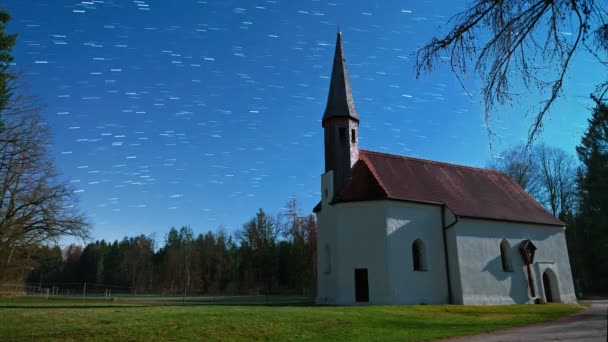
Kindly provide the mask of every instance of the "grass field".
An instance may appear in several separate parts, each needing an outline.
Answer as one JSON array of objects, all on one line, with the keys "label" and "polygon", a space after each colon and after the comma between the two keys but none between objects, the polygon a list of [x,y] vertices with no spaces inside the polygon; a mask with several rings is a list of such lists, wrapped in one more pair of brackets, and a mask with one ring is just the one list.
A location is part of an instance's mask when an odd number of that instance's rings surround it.
[{"label": "grass field", "polygon": [[183,304],[170,302],[121,300],[110,302],[99,300],[80,301],[76,300],[28,298],[0,299],[0,340],[18,341],[33,340],[115,340],[119,341],[176,340],[273,340],[277,341],[304,340],[414,341],[469,334],[506,328],[552,319],[578,311],[582,306],[557,304],[547,305],[475,306],[383,306],[331,307],[308,305],[195,305],[191,302]]}]

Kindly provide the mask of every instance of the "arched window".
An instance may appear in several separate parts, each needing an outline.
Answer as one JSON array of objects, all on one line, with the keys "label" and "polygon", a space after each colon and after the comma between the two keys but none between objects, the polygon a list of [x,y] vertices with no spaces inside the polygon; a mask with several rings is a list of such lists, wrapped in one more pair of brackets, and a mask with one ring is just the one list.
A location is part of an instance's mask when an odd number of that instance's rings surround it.
[{"label": "arched window", "polygon": [[324,273],[326,274],[330,274],[331,272],[331,253],[329,244],[325,244],[325,254]]},{"label": "arched window", "polygon": [[512,267],[510,253],[511,248],[507,240],[503,240],[500,244],[500,248],[502,267],[504,272],[512,272]]},{"label": "arched window", "polygon": [[414,271],[427,271],[424,244],[419,238],[413,242],[412,247],[412,251],[413,263]]}]

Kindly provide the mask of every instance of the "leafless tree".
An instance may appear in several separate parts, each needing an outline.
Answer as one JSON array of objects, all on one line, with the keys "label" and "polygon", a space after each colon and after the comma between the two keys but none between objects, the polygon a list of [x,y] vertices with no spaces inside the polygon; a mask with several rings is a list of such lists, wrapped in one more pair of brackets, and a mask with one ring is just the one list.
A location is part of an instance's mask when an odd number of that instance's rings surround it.
[{"label": "leafless tree", "polygon": [[[451,69],[461,81],[471,67],[483,80],[483,94],[486,122],[489,123],[494,106],[509,104],[513,99],[512,87],[523,85],[528,91],[536,89],[542,100],[530,110],[535,112],[534,121],[529,130],[528,140],[529,145],[542,129],[543,118],[560,95],[575,52],[586,52],[608,70],[608,14],[605,0],[474,0],[466,10],[452,17],[449,23],[452,29],[442,38],[434,38],[417,52],[416,72],[418,77],[424,72],[430,72],[442,58],[448,57]],[[596,97],[604,99],[608,91],[608,80],[596,86]],[[489,124],[488,131],[492,134]]]},{"label": "leafless tree", "polygon": [[67,235],[81,237],[87,237],[89,225],[85,217],[77,208],[77,198],[66,182],[62,181],[56,171],[48,150],[50,143],[50,133],[40,114],[40,108],[32,98],[13,92],[6,107],[0,112],[2,124],[0,128],[0,276],[0,283],[10,269],[15,257],[33,245],[53,241]]},{"label": "leafless tree", "polygon": [[520,145],[506,150],[489,163],[488,168],[500,171],[508,175],[514,180],[525,190],[531,195],[536,198],[538,197],[540,191],[539,186],[539,181],[535,174],[536,173],[532,158],[531,151],[524,146]]},{"label": "leafless tree", "polygon": [[577,166],[574,157],[561,149],[540,144],[530,149],[520,145],[509,149],[500,154],[498,158],[490,163],[488,167],[505,173],[511,177],[539,202],[545,206],[553,215],[562,219],[573,213],[576,200],[576,182]]},{"label": "leafless tree", "polygon": [[537,145],[533,151],[533,161],[537,177],[541,190],[538,195],[539,200],[550,210],[553,215],[563,219],[567,215],[573,212],[576,199],[576,180],[577,168],[575,160],[573,156],[560,149],[543,145]]},{"label": "leafless tree", "polygon": [[284,224],[279,223],[284,220],[283,216],[280,214],[275,217],[269,216],[261,208],[253,219],[243,225],[242,229],[236,231],[235,234],[236,239],[241,243],[251,247],[253,251],[265,249],[269,246],[276,244],[278,237],[281,235]]}]

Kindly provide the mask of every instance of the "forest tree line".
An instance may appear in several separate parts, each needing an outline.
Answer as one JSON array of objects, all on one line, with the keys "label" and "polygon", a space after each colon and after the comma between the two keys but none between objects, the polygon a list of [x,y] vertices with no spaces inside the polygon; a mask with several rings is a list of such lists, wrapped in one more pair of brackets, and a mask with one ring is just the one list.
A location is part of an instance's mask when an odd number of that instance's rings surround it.
[{"label": "forest tree line", "polygon": [[126,292],[137,294],[151,293],[171,295],[270,294],[275,293],[313,296],[315,290],[316,278],[316,222],[313,215],[299,215],[296,200],[292,199],[281,214],[271,215],[261,209],[241,228],[231,235],[221,228],[196,235],[191,227],[171,228],[164,238],[162,246],[156,246],[154,236],[139,235],[112,242],[102,240],[89,243],[83,247],[73,244],[65,248],[38,246],[31,252],[31,264],[36,265],[27,278],[27,282],[45,288],[56,286],[60,288],[81,288],[83,283],[88,283],[90,288],[101,289],[114,289],[115,293]]},{"label": "forest tree line", "polygon": [[[127,288],[131,291],[176,294],[189,293],[193,294],[282,293],[314,294],[316,268],[316,224],[314,216],[299,216],[296,200],[291,200],[282,214],[272,216],[261,210],[232,235],[220,230],[196,236],[190,227],[172,228],[166,236],[162,246],[156,246],[154,237],[142,235],[112,242],[96,241],[83,247],[73,245],[64,250],[36,245],[29,250],[30,265],[37,265],[28,276],[28,282],[53,283],[78,283],[103,284]],[[530,147],[520,146],[504,151],[489,167],[507,173],[551,213],[567,224],[566,235],[575,286],[579,293],[605,293],[608,286],[608,252],[608,186],[608,106],[597,100],[587,129],[576,149],[578,159],[561,149],[541,144]],[[15,277],[22,276],[27,273],[22,267]]]}]

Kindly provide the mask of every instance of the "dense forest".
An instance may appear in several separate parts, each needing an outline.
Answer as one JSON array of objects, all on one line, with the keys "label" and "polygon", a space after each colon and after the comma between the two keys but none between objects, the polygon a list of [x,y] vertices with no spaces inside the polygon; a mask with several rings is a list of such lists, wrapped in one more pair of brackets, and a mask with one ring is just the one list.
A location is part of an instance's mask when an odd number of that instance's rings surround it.
[{"label": "dense forest", "polygon": [[258,213],[232,235],[221,228],[203,234],[195,235],[191,227],[171,228],[164,238],[163,244],[157,247],[154,236],[142,236],[126,237],[120,241],[109,242],[102,240],[89,243],[85,246],[71,245],[62,250],[58,247],[37,246],[30,251],[30,265],[35,265],[26,281],[34,286],[45,288],[57,287],[59,291],[81,291],[85,281],[89,292],[103,292],[109,288],[115,293],[182,295],[257,294],[293,294],[310,296],[314,294],[315,284],[316,247],[315,243],[316,223],[313,215],[303,216],[298,214],[296,199],[289,202],[285,211],[277,215],[270,215],[260,209]]}]

